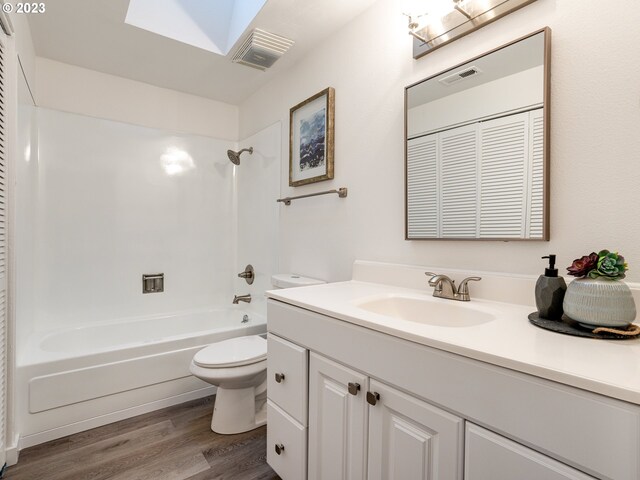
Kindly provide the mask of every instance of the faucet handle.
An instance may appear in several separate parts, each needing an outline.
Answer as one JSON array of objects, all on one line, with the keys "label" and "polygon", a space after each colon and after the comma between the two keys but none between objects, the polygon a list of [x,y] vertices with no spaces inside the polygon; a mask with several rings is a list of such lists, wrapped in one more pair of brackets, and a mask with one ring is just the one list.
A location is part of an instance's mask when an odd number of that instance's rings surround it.
[{"label": "faucet handle", "polygon": [[425,275],[430,277],[429,281],[428,279],[429,286],[434,287],[437,292],[442,291],[442,285],[439,281],[437,284],[432,284],[432,280],[436,277],[438,276],[438,274],[431,272],[425,272]]},{"label": "faucet handle", "polygon": [[469,295],[468,282],[471,281],[479,281],[483,278],[479,277],[473,276],[472,277],[468,277],[462,280],[458,288],[458,295],[465,296],[467,301],[469,299]]}]

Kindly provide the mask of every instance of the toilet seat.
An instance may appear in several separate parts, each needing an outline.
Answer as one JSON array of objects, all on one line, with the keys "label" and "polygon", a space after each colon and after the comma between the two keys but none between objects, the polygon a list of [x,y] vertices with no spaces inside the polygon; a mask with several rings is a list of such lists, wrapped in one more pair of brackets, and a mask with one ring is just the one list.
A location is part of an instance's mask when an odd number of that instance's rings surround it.
[{"label": "toilet seat", "polygon": [[267,341],[263,338],[257,335],[252,336],[238,337],[215,343],[197,352],[193,358],[193,362],[198,366],[206,368],[216,368],[235,367],[253,364],[265,360],[267,355]]}]

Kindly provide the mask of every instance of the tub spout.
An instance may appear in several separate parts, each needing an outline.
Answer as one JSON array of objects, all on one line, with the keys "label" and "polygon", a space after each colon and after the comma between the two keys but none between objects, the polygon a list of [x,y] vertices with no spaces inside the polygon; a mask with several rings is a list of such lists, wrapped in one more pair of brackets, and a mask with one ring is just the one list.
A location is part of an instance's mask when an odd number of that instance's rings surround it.
[{"label": "tub spout", "polygon": [[245,294],[247,295],[234,295],[233,304],[239,304],[239,302],[243,302],[250,303],[251,301],[251,295],[249,294]]}]

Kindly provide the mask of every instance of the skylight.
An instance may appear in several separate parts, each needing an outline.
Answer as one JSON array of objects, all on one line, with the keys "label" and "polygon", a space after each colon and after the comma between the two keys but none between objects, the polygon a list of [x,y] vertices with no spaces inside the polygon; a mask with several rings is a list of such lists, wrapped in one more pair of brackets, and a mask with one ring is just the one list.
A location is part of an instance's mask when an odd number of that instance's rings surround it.
[{"label": "skylight", "polygon": [[217,0],[213,1],[191,0],[130,0],[125,22],[133,26],[221,55],[226,55],[264,5],[267,0]]}]

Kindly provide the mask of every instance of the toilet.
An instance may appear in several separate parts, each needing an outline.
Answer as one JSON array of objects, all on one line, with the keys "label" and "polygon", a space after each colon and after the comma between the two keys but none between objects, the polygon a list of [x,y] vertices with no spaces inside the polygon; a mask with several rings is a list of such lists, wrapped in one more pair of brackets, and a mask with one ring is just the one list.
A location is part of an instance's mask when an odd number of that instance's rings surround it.
[{"label": "toilet", "polygon": [[[218,387],[212,417],[211,428],[214,432],[222,434],[234,434],[249,431],[266,424],[266,399],[267,341],[262,335],[253,335],[233,338],[214,343],[197,352],[191,361],[190,372],[198,378]],[[324,281],[291,274],[279,274],[272,276],[272,283],[275,288],[288,288],[320,284]]]}]

